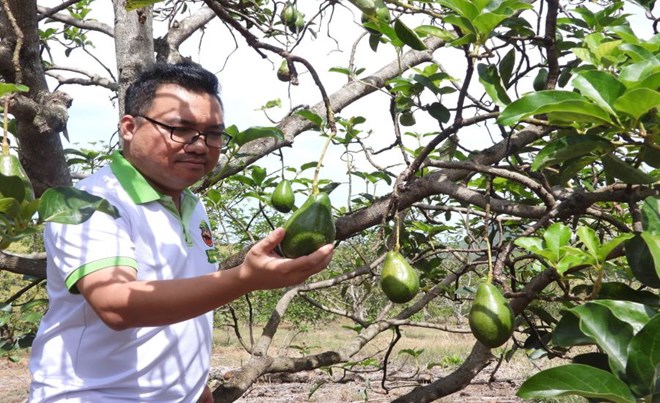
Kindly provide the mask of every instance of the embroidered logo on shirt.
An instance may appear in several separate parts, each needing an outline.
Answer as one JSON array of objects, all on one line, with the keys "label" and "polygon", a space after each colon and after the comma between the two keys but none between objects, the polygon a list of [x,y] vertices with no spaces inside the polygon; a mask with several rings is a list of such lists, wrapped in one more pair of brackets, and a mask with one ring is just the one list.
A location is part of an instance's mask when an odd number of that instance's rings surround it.
[{"label": "embroidered logo on shirt", "polygon": [[199,227],[201,231],[201,237],[204,242],[207,246],[213,246],[213,240],[211,231],[206,221],[202,221],[199,226]]},{"label": "embroidered logo on shirt", "polygon": [[219,252],[218,250],[214,248],[215,249],[210,249],[206,250],[206,252],[207,258],[209,263],[217,263],[219,260]]}]

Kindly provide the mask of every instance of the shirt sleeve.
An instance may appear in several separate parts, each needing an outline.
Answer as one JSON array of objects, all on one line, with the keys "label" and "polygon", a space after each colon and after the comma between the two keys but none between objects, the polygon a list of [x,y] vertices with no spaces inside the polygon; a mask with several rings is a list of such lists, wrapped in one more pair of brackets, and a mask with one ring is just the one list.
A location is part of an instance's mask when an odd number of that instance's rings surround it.
[{"label": "shirt sleeve", "polygon": [[135,246],[131,239],[128,221],[125,217],[114,218],[110,215],[99,212],[95,212],[88,220],[80,224],[67,224],[47,223],[45,230],[45,241],[46,251],[52,258],[52,263],[55,269],[64,281],[67,288],[71,293],[78,293],[76,286],[77,281],[88,274],[103,269],[116,266],[127,266],[137,270],[137,263],[135,255]]}]

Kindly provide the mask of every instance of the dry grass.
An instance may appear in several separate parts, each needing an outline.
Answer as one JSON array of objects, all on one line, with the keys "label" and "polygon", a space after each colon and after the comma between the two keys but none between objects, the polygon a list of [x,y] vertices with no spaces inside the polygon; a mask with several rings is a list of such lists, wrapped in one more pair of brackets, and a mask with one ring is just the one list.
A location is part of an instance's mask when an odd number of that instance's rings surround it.
[{"label": "dry grass", "polygon": [[[420,328],[404,328],[400,339],[390,356],[388,371],[396,377],[403,378],[426,373],[434,379],[447,375],[459,366],[472,348],[474,340],[471,334],[460,334]],[[347,384],[324,383],[309,399],[308,394],[314,389],[314,379],[304,382],[275,386],[267,381],[257,383],[240,402],[287,402],[303,400],[325,402],[355,402],[359,401],[380,402],[390,401],[394,395],[403,393],[411,387],[403,387],[387,394],[378,393],[381,375],[372,371],[376,368],[367,366],[352,374],[356,380]],[[296,357],[339,349],[354,338],[356,333],[338,323],[330,323],[325,325],[312,327],[286,325],[281,327],[270,350],[272,354]],[[26,400],[30,377],[27,369],[28,353],[23,351],[17,364],[0,357],[0,401],[4,403],[16,403]],[[539,368],[549,366],[546,360],[531,362],[519,351],[510,362],[503,361],[495,377],[500,381],[499,386],[508,389],[499,391],[492,402],[517,401],[513,396],[520,382]],[[225,369],[236,368],[247,362],[249,355],[241,346],[232,330],[218,329],[216,334],[212,367]],[[476,401],[469,398],[495,393],[495,387],[487,382],[494,367],[490,365],[476,380],[472,392],[463,391],[461,397],[449,398],[442,401]],[[392,331],[380,335],[362,350],[355,361],[373,356],[380,363],[393,335]],[[405,350],[421,352],[417,357],[401,352]],[[254,330],[256,340],[262,332],[257,326]],[[242,328],[243,337],[249,341],[249,333]],[[344,373],[340,370],[334,370],[332,374]],[[412,383],[408,381],[399,384],[406,386]],[[400,383],[391,382],[393,388]],[[554,366],[560,362],[551,362]]]}]

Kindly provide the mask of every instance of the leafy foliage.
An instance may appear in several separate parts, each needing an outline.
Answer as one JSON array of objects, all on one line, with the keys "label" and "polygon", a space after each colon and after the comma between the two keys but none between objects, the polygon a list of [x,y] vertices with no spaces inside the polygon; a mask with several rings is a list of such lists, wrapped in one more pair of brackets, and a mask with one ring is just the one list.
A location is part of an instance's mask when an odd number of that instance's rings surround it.
[{"label": "leafy foliage", "polygon": [[[261,323],[282,318],[298,324],[337,319],[348,320],[357,337],[341,350],[343,362],[297,361],[303,368],[336,364],[343,369],[362,366],[387,372],[382,357],[354,358],[377,335],[398,327],[422,325],[443,329],[450,315],[463,325],[478,282],[489,271],[517,311],[512,340],[502,347],[507,357],[526,349],[532,358],[572,359],[573,363],[532,376],[518,392],[523,398],[546,398],[574,394],[596,399],[627,401],[652,395],[657,357],[657,292],[660,285],[660,136],[658,126],[660,95],[660,52],[653,0],[633,1],[645,12],[631,17],[632,4],[621,1],[581,3],[508,0],[459,0],[279,2],[266,0],[206,2],[136,0],[126,2],[127,18],[152,22],[165,30],[194,27],[195,21],[205,20],[205,31],[221,25],[220,34],[195,36],[201,50],[207,37],[224,39],[212,44],[213,60],[233,57],[219,43],[235,43],[288,70],[283,83],[273,70],[272,81],[287,91],[256,107],[272,123],[239,129],[238,124],[226,128],[233,137],[222,164],[196,188],[207,205],[221,255],[234,265],[242,251],[288,218],[274,209],[269,196],[283,179],[289,180],[296,200],[303,201],[316,189],[330,193],[339,238],[333,265],[305,286],[288,291],[256,292],[218,311],[221,323],[235,327],[240,322]],[[97,210],[113,213],[103,202],[59,187],[42,194],[42,203],[26,204],[15,180],[2,181],[3,237],[14,244],[27,241],[43,219],[81,220]],[[83,0],[41,20],[31,49],[49,49],[28,64],[55,70],[74,56],[93,55],[96,22],[90,17],[98,3]],[[382,257],[397,244],[403,257],[419,275],[421,293],[412,301],[393,308],[378,288]],[[16,115],[13,130],[22,146],[36,148],[59,133],[55,124],[43,136],[45,117],[30,119]],[[107,152],[68,149],[63,160],[76,175],[91,172],[106,162]],[[332,49],[352,49],[351,55],[325,72],[332,50],[317,58],[310,48],[321,49],[323,36],[331,39]],[[175,36],[162,36],[154,49],[158,58],[173,61],[185,56],[170,40]],[[117,63],[123,75],[108,74],[107,80],[120,87],[136,56],[118,48]],[[7,87],[24,109],[41,101],[20,87]],[[487,364],[487,359],[462,362],[463,373],[475,373]],[[270,333],[266,332],[253,354],[267,357]],[[355,28],[362,37],[344,47],[340,35]],[[33,322],[17,320],[16,304],[4,323],[35,323],[37,315],[26,315]],[[129,44],[150,34],[149,24],[136,24],[145,29],[139,36],[115,39]],[[17,151],[37,166],[35,155],[47,155],[52,149],[31,153]],[[334,157],[323,160],[309,144],[320,145]],[[348,82],[337,89],[328,83],[339,75]],[[323,348],[297,347],[305,358]],[[259,74],[246,73],[242,79],[258,82]],[[54,75],[64,90],[72,81]],[[572,356],[578,344],[591,351]],[[410,349],[402,353],[415,359],[420,350]],[[437,382],[421,387],[419,394],[437,387]],[[66,59],[58,59],[53,49],[62,49]],[[5,82],[14,80],[10,74],[1,73]],[[14,72],[16,66],[7,65],[2,71]],[[320,95],[311,106],[309,94]]]}]

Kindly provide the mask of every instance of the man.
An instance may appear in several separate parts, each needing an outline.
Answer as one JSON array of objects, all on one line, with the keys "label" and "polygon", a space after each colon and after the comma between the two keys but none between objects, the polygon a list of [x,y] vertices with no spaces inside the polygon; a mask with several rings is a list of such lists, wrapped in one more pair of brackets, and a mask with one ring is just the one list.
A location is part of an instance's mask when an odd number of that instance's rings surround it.
[{"label": "man", "polygon": [[50,308],[44,317],[33,345],[30,369],[33,375],[29,400],[36,402],[179,402],[212,401],[211,391],[207,386],[212,336],[212,310],[254,290],[279,288],[300,283],[327,266],[332,256],[332,245],[326,245],[310,255],[295,259],[283,259],[273,251],[285,234],[279,227],[252,248],[241,265],[225,271],[218,271],[206,213],[201,203],[187,188],[209,172],[217,163],[221,150],[229,138],[224,132],[223,114],[216,76],[196,65],[187,63],[174,65],[158,64],[142,74],[126,91],[125,114],[119,121],[124,151],[113,154],[111,163],[78,184],[80,188],[106,199],[120,211],[119,219],[98,212],[81,225],[48,224],[43,235],[48,258],[47,268]]}]

